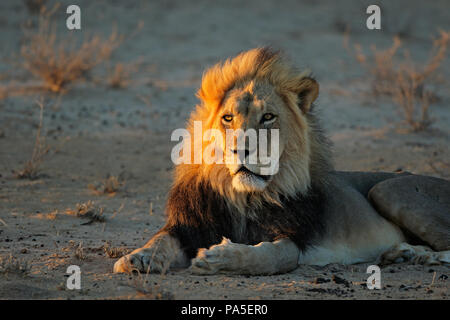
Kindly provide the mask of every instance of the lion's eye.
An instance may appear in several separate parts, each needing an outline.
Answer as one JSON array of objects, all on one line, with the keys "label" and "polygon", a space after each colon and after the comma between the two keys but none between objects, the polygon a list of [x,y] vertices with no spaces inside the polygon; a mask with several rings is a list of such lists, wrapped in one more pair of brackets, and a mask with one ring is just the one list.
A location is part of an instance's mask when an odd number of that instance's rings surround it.
[{"label": "lion's eye", "polygon": [[276,116],[274,114],[270,113],[265,113],[262,118],[262,122],[265,122],[273,120]]},{"label": "lion's eye", "polygon": [[231,115],[225,115],[221,118],[226,122],[231,122],[233,120],[233,116]]}]

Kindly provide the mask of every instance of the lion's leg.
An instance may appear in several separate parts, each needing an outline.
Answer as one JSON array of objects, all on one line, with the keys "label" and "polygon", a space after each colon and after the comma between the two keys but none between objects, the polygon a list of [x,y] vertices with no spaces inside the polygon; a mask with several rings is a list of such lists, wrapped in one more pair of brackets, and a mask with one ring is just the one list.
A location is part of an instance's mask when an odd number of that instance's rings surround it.
[{"label": "lion's leg", "polygon": [[170,267],[186,265],[188,261],[182,249],[178,240],[166,232],[161,232],[156,235],[143,247],[135,250],[131,253],[119,259],[114,265],[113,271],[116,273],[130,273],[134,271],[149,273],[165,273]]},{"label": "lion's leg", "polygon": [[442,179],[415,175],[411,175],[387,180],[379,183],[371,189],[368,196],[378,213],[404,230],[428,245],[436,251],[441,251],[450,250],[450,182]]},{"label": "lion's leg", "polygon": [[380,255],[376,263],[380,265],[386,265],[394,263],[406,262],[410,262],[414,264],[433,265],[446,264],[450,264],[450,251],[444,251],[436,252],[428,247],[424,246],[414,246],[407,243],[401,243],[391,248],[387,251]]},{"label": "lion's leg", "polygon": [[208,249],[200,249],[197,256],[192,261],[191,272],[198,274],[206,274],[225,273],[255,275],[267,275],[288,272],[298,267],[299,249],[290,239],[282,239],[272,242],[262,242],[255,246],[233,243],[225,237],[220,244],[212,246]]}]

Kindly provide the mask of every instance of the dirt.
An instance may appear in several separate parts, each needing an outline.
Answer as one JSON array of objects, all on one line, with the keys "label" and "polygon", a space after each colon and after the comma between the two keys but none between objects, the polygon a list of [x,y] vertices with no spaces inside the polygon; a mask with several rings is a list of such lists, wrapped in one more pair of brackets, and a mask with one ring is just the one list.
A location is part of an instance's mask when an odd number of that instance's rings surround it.
[{"label": "dirt", "polygon": [[[40,114],[33,95],[9,97],[0,101],[0,255],[4,261],[11,256],[29,267],[21,270],[0,271],[0,299],[312,299],[449,299],[449,267],[398,264],[381,268],[381,290],[369,290],[366,285],[368,264],[353,265],[303,266],[287,274],[271,276],[195,276],[184,270],[170,271],[165,275],[132,276],[112,273],[112,267],[117,258],[110,258],[104,249],[105,245],[127,251],[143,245],[165,222],[164,204],[171,182],[173,165],[170,159],[172,130],[183,127],[192,108],[197,102],[195,95],[204,69],[219,60],[251,47],[268,44],[282,48],[298,66],[311,68],[321,87],[317,107],[320,112],[323,126],[333,142],[336,168],[342,170],[406,171],[450,179],[450,123],[449,58],[439,68],[445,84],[435,88],[439,99],[431,108],[434,125],[425,132],[411,133],[406,131],[398,107],[388,98],[376,98],[371,95],[369,78],[344,46],[345,31],[348,24],[351,40],[368,48],[371,43],[381,48],[390,46],[394,34],[404,33],[404,43],[416,58],[426,59],[431,42],[438,29],[450,30],[447,1],[397,1],[393,3],[380,1],[383,15],[382,30],[370,31],[365,26],[367,1],[305,1],[301,2],[257,1],[197,2],[177,1],[154,2],[134,1],[78,1],[82,11],[82,31],[71,32],[108,34],[114,26],[127,37],[112,57],[111,63],[141,61],[140,68],[131,76],[131,85],[119,90],[108,88],[104,66],[99,66],[92,76],[98,80],[75,84],[62,96],[46,94],[43,129],[50,151],[43,159],[37,180],[17,179],[15,175],[31,157]],[[0,23],[2,32],[0,72],[17,81],[27,81],[33,78],[13,63],[20,60],[20,46],[24,39],[21,27],[26,21],[36,19],[20,1],[2,1],[0,5]],[[68,290],[66,270],[71,264],[81,267],[81,290]],[[71,211],[92,200],[102,218],[87,220]],[[56,15],[60,33],[65,33],[65,3]],[[110,175],[118,179],[113,189],[101,187]],[[143,29],[136,28],[142,20]]]}]

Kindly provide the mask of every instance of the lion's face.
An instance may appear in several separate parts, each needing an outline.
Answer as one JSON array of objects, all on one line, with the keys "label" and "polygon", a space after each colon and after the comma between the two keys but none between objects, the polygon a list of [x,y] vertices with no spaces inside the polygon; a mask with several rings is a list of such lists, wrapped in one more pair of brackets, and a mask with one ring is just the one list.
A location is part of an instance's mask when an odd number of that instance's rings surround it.
[{"label": "lion's face", "polygon": [[[284,101],[276,92],[274,87],[266,82],[250,81],[230,90],[224,98],[221,110],[216,117],[213,127],[221,131],[223,140],[220,145],[222,152],[226,157],[225,165],[232,179],[232,187],[238,191],[254,192],[264,190],[278,171],[279,159],[284,150],[285,140],[284,131],[279,129],[287,126],[289,120],[285,111]],[[230,136],[231,129],[234,134]],[[270,129],[276,129],[277,133]],[[229,137],[227,142],[227,132]]]}]

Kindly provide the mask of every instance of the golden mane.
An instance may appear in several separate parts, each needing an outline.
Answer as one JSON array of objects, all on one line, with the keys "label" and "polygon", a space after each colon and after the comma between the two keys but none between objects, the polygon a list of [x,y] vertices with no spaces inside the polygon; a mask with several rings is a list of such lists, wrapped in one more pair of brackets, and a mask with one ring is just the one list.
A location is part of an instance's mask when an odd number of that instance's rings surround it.
[{"label": "golden mane", "polygon": [[280,91],[291,92],[296,90],[300,80],[308,76],[310,72],[306,71],[301,73],[287,63],[280,53],[269,48],[257,48],[241,53],[232,59],[228,59],[222,63],[218,63],[209,69],[203,74],[201,87],[196,95],[210,108],[219,107],[225,95],[235,84],[245,82],[251,80],[265,80],[269,82]]},{"label": "golden mane", "polygon": [[[267,47],[262,48],[256,48],[239,54],[235,57],[216,64],[210,68],[203,74],[201,86],[197,93],[197,95],[202,102],[202,106],[206,109],[211,119],[214,117],[228,91],[237,85],[252,80],[256,80],[267,81],[275,87],[280,95],[285,98],[289,92],[294,92],[300,89],[299,84],[301,81],[309,76],[309,71],[300,72],[286,61],[279,51],[275,51]],[[304,81],[304,86],[308,85],[307,81]]]}]

